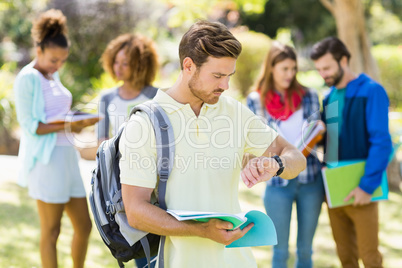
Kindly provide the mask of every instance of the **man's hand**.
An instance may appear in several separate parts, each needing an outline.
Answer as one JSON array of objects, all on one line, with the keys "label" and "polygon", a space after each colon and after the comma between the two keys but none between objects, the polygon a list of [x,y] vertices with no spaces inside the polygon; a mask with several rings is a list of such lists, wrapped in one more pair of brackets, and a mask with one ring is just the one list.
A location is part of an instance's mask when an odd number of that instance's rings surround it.
[{"label": "man's hand", "polygon": [[242,180],[248,188],[252,187],[256,184],[260,182],[267,181],[275,175],[279,169],[279,165],[275,159],[268,157],[260,156],[262,157],[257,157],[250,160],[244,168],[241,173]]},{"label": "man's hand", "polygon": [[348,196],[344,199],[344,202],[346,202],[350,200],[350,199],[354,197],[353,207],[354,206],[368,205],[371,201],[371,195],[362,190],[360,187],[356,187],[355,189],[350,192]]},{"label": "man's hand", "polygon": [[252,222],[242,229],[238,228],[234,230],[229,230],[233,228],[233,224],[229,222],[216,219],[212,219],[205,223],[201,223],[205,226],[205,238],[208,238],[214,241],[225,245],[229,245],[234,241],[244,236],[254,225]]}]

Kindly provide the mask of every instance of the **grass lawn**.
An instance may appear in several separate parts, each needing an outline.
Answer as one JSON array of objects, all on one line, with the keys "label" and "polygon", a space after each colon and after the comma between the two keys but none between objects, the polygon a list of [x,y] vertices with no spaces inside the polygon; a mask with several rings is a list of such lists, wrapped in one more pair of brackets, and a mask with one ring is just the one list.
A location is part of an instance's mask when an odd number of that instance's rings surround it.
[{"label": "grass lawn", "polygon": [[[0,268],[22,268],[41,267],[39,252],[39,223],[35,201],[28,197],[26,188],[21,188],[12,181],[7,181],[0,182]],[[384,256],[384,267],[391,268],[402,267],[402,229],[401,224],[402,218],[401,214],[402,194],[390,193],[390,201],[380,202],[380,229],[381,251]],[[314,243],[314,267],[340,267],[330,229],[328,221],[326,206],[324,204]],[[86,266],[97,268],[118,267],[117,263],[101,240],[94,223],[87,257]],[[58,242],[59,262],[59,267],[72,267],[72,262],[69,254],[72,234],[72,228],[68,218],[64,215],[62,226],[61,235]],[[240,185],[240,195],[241,203],[243,211],[254,209],[264,211],[261,195],[265,186],[262,184],[249,191],[245,186]],[[258,261],[258,268],[271,267],[270,263],[272,251],[270,247],[257,247],[252,249]],[[289,261],[289,267],[293,267],[295,259],[295,244],[297,227],[295,223],[296,216],[293,214],[290,243],[291,257]],[[128,264],[127,267],[133,267],[133,264]]]}]

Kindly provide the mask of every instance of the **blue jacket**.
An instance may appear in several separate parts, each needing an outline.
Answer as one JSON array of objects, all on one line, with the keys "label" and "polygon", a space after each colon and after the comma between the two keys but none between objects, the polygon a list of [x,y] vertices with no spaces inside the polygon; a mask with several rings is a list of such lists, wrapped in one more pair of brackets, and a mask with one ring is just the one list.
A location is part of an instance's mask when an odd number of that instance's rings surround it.
[{"label": "blue jacket", "polygon": [[[388,113],[389,101],[386,93],[383,87],[365,74],[361,74],[359,77],[349,83],[346,88],[345,103],[342,113],[343,122],[339,136],[338,145],[338,149],[339,160],[366,160],[365,173],[360,182],[359,187],[367,193],[372,194],[377,187],[381,184],[382,174],[387,166],[392,149],[391,137],[389,132]],[[326,110],[331,92],[338,89],[332,87],[329,94],[323,99],[323,113],[322,120],[327,123]],[[326,144],[324,141],[324,149]]]}]

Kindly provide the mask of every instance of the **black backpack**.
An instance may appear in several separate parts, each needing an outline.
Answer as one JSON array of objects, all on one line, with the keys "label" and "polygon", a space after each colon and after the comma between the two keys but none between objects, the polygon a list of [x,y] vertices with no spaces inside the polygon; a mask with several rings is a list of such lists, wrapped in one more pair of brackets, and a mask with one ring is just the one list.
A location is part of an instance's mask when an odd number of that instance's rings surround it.
[{"label": "black backpack", "polygon": [[[92,172],[91,188],[89,196],[89,201],[95,223],[102,239],[118,262],[120,267],[124,267],[123,263],[135,259],[146,257],[150,266],[150,257],[158,253],[158,248],[161,248],[158,255],[159,261],[159,267],[164,267],[164,259],[163,252],[165,237],[141,231],[129,226],[122,199],[120,177],[119,161],[121,157],[119,150],[119,144],[120,138],[128,120],[127,120],[119,130],[118,134],[112,138],[102,142],[97,151],[96,158],[97,166]],[[173,166],[174,152],[174,139],[173,130],[166,114],[162,108],[154,101],[150,100],[133,108],[129,118],[137,111],[144,111],[148,116],[154,129],[156,137],[157,153],[157,163],[159,179],[157,205],[163,209],[167,209],[165,201],[166,185],[169,175]]]}]

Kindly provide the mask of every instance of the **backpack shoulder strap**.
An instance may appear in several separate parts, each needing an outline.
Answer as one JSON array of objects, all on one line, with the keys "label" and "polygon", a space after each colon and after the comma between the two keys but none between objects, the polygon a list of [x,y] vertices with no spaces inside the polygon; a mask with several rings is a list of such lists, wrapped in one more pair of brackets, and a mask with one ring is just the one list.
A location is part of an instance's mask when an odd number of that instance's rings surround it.
[{"label": "backpack shoulder strap", "polygon": [[132,114],[138,111],[142,111],[146,113],[150,120],[155,132],[157,153],[157,168],[159,176],[158,199],[160,207],[166,210],[167,208],[165,200],[166,187],[166,183],[173,167],[174,161],[175,149],[175,145],[173,129],[169,119],[166,113],[159,105],[155,100],[151,100],[142,104],[135,106],[130,113],[130,118]]},{"label": "backpack shoulder strap", "polygon": [[[142,111],[147,114],[154,128],[155,132],[157,151],[157,168],[159,176],[158,195],[158,200],[160,208],[167,210],[165,199],[167,185],[167,181],[173,167],[175,151],[175,143],[173,129],[168,117],[164,111],[155,100],[151,100],[134,107],[130,113],[130,116],[138,111]],[[161,236],[159,253],[158,255],[160,268],[164,268],[164,247],[166,236]],[[149,259],[147,255],[148,263],[149,265]]]},{"label": "backpack shoulder strap", "polygon": [[[167,210],[165,199],[168,178],[173,168],[175,151],[175,143],[173,129],[169,119],[165,112],[156,101],[150,100],[142,104],[135,106],[130,113],[130,116],[138,111],[143,111],[148,115],[155,132],[157,151],[157,168],[159,176],[158,195],[158,200],[160,208]],[[164,247],[166,236],[161,236],[159,253],[158,255],[160,268],[164,268]],[[149,265],[150,263],[149,257],[147,255],[148,263]]]}]

